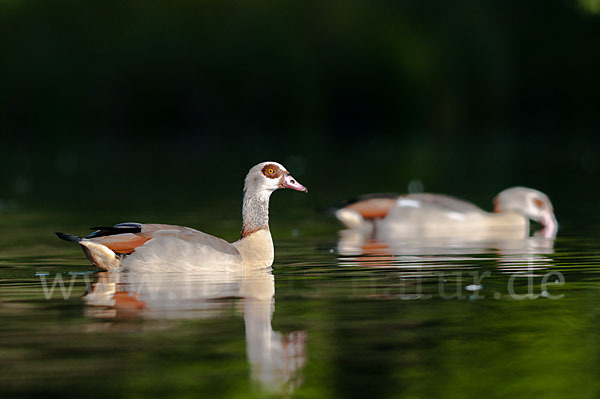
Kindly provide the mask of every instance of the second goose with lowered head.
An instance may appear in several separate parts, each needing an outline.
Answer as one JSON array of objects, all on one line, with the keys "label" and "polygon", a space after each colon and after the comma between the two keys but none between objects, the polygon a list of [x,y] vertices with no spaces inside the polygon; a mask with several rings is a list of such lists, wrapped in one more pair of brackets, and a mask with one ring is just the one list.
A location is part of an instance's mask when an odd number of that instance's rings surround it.
[{"label": "second goose with lowered head", "polygon": [[188,227],[162,224],[123,223],[110,227],[101,227],[91,234],[84,238],[57,232],[59,238],[79,244],[93,264],[104,270],[113,270],[143,272],[200,271],[257,269],[271,266],[274,259],[274,249],[269,226],[269,198],[276,189],[285,188],[306,192],[306,188],[291,176],[289,172],[280,164],[275,162],[263,162],[251,168],[245,179],[242,212],[243,223],[240,240],[232,243]]},{"label": "second goose with lowered head", "polygon": [[530,219],[542,225],[542,229],[538,235],[551,240],[555,237],[558,227],[551,202],[545,194],[537,190],[523,187],[512,187],[501,192],[494,198],[494,213],[486,212],[469,202],[444,195],[426,193],[402,195],[371,195],[358,199],[337,210],[336,217],[350,229],[390,237],[412,237],[427,238],[456,237],[477,239],[488,238],[524,238],[529,235]]}]

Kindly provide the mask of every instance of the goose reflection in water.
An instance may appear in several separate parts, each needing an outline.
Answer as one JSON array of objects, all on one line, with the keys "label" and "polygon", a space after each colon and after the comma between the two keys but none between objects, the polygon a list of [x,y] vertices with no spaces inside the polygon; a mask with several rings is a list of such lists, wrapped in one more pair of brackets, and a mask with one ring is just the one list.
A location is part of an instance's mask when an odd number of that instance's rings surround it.
[{"label": "goose reflection in water", "polygon": [[274,307],[274,277],[270,269],[262,269],[249,272],[233,273],[224,272],[218,273],[128,273],[108,272],[100,273],[90,292],[83,297],[88,306],[86,311],[89,316],[99,318],[181,319],[215,317],[230,309],[232,299],[243,305],[243,315],[245,324],[246,350],[252,378],[264,388],[277,391],[286,391],[295,389],[301,382],[300,372],[306,361],[306,332],[300,331],[284,334],[273,330],[271,323]]},{"label": "goose reflection in water", "polygon": [[[355,230],[342,230],[338,243],[339,265],[373,269],[378,268],[388,269],[386,273],[368,273],[371,277],[355,283],[356,287],[355,295],[364,295],[381,299],[425,299],[436,297],[447,299],[457,298],[482,299],[486,297],[501,299],[505,293],[510,295],[524,290],[523,285],[531,286],[539,281],[542,294],[546,292],[543,286],[551,272],[554,241],[540,236],[473,239],[442,237],[406,237],[402,239],[398,237],[374,236]],[[486,286],[485,279],[498,272],[506,278],[493,278],[496,289],[500,280],[507,285],[498,291],[491,292],[487,290],[483,296],[477,293]],[[490,260],[495,267],[495,273],[481,266],[483,261],[489,264]],[[389,279],[392,268],[394,280]],[[556,279],[560,282],[558,274]]]},{"label": "goose reflection in water", "polygon": [[494,235],[490,234],[484,235],[437,236],[433,237],[414,234],[383,234],[377,231],[367,232],[357,229],[340,230],[337,248],[340,258],[340,265],[356,265],[372,267],[422,268],[425,274],[431,274],[427,271],[442,270],[457,267],[456,262],[479,261],[483,258],[474,255],[489,255],[484,258],[496,260],[498,269],[511,273],[547,269],[553,260],[549,257],[554,253],[554,238],[546,238],[542,233],[524,237],[521,230],[503,230]]}]

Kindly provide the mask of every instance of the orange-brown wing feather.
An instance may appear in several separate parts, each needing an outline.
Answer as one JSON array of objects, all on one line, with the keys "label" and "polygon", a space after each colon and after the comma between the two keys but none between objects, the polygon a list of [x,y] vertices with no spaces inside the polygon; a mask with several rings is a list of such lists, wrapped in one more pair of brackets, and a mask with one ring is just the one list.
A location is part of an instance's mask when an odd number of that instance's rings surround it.
[{"label": "orange-brown wing feather", "polygon": [[134,234],[130,233],[118,234],[94,238],[91,240],[100,244],[104,245],[109,248],[114,252],[120,254],[129,254],[135,251],[136,248],[142,245],[148,240],[152,239],[152,234],[144,233],[138,233]]},{"label": "orange-brown wing feather", "polygon": [[386,217],[390,210],[394,205],[397,199],[387,198],[374,198],[371,199],[360,201],[347,206],[344,208],[353,210],[359,212],[365,219],[382,218]]}]

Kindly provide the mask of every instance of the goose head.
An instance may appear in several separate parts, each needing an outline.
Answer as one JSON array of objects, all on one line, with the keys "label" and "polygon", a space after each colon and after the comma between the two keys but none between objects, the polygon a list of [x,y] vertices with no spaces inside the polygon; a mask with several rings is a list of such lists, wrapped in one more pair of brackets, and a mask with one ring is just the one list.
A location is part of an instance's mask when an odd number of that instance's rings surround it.
[{"label": "goose head", "polygon": [[495,207],[494,212],[517,212],[541,224],[544,228],[541,234],[546,238],[554,238],[558,229],[558,224],[553,211],[553,207],[547,195],[537,190],[523,187],[512,187],[501,192],[495,197],[494,202]]},{"label": "goose head", "polygon": [[303,192],[308,192],[307,188],[301,184],[288,172],[284,166],[276,162],[262,162],[251,168],[245,180],[245,191],[251,190],[260,193],[269,195],[274,191],[281,188],[287,188]]}]

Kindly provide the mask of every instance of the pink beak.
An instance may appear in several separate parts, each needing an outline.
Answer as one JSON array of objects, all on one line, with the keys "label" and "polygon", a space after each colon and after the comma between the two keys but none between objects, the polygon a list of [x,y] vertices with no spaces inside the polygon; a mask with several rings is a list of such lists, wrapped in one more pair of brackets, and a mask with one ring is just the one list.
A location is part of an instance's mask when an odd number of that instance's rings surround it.
[{"label": "pink beak", "polygon": [[281,184],[283,188],[289,188],[297,191],[308,192],[308,189],[301,184],[296,180],[289,174],[286,174]]},{"label": "pink beak", "polygon": [[556,235],[558,228],[558,223],[553,213],[549,213],[545,214],[541,222],[544,227],[542,231],[544,238],[550,239],[554,239]]}]

